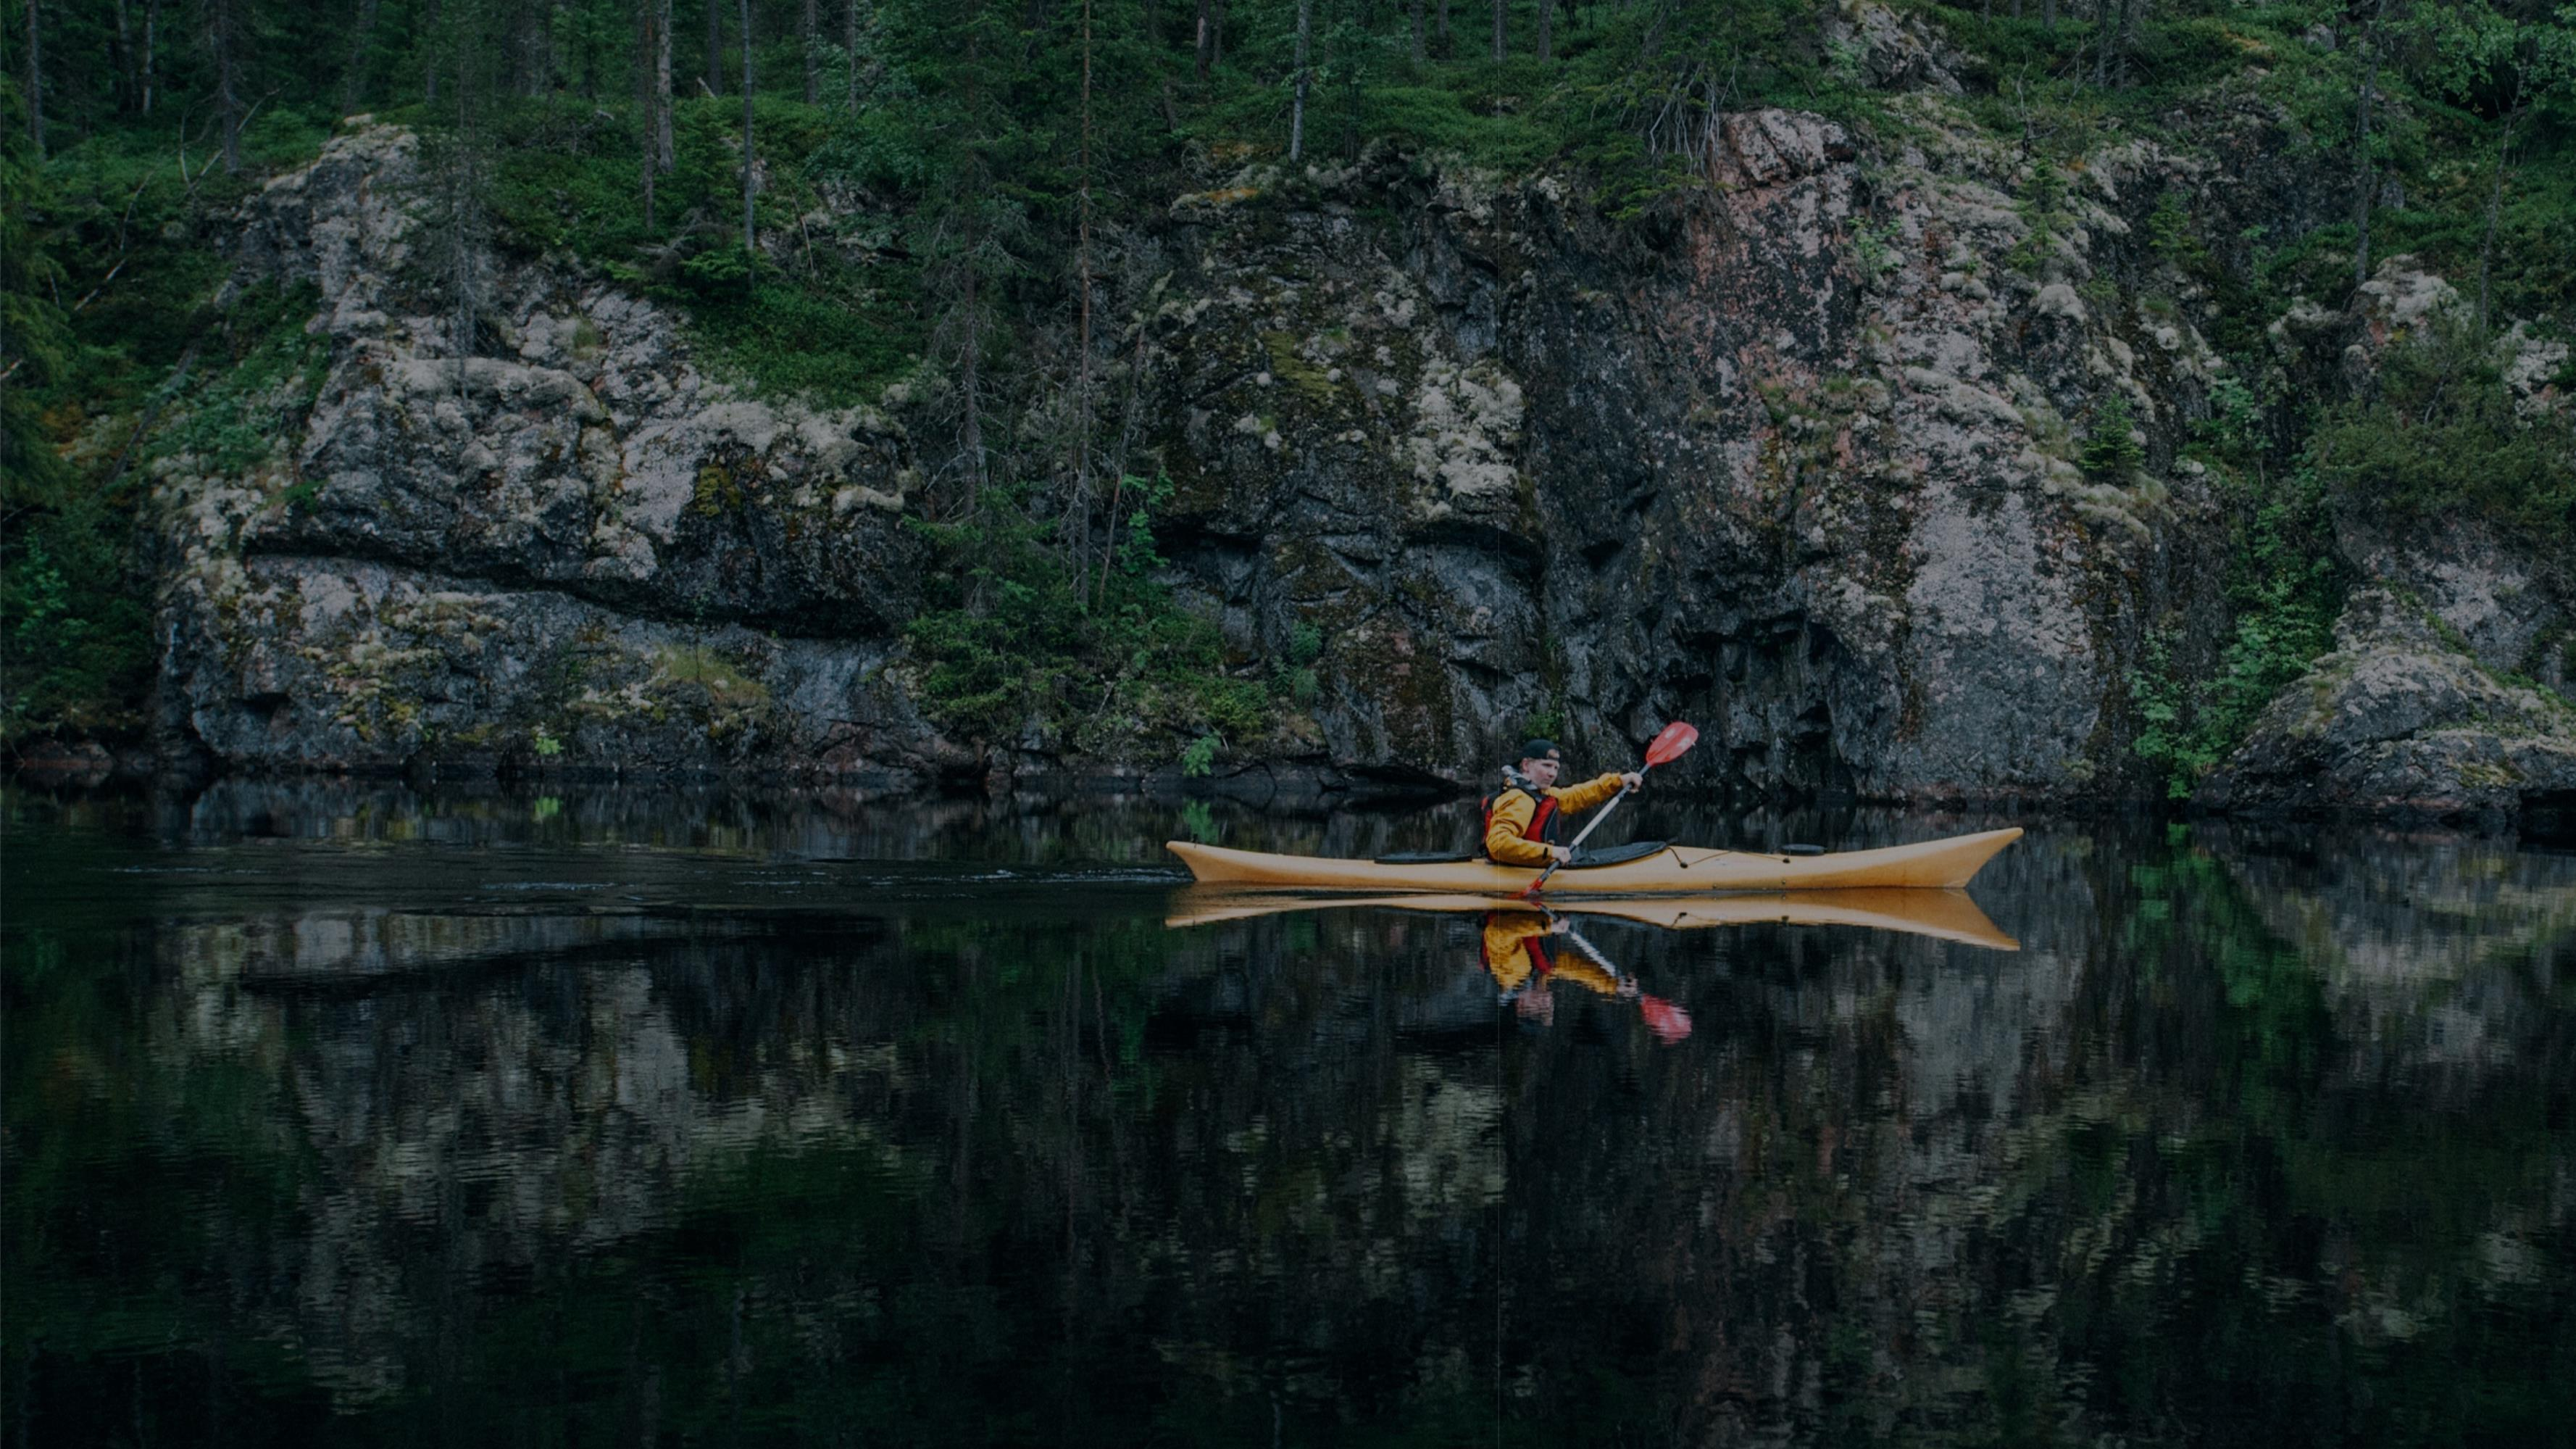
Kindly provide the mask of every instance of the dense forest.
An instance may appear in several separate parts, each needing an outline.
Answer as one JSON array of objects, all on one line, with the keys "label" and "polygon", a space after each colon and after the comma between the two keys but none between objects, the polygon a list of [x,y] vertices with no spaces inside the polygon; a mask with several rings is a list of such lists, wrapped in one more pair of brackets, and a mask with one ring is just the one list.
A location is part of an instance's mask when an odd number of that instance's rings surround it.
[{"label": "dense forest", "polygon": [[[1255,731],[1261,710],[1309,697],[1320,639],[1303,635],[1257,673],[1211,667],[1219,648],[1154,581],[1156,479],[1136,455],[1105,298],[1135,293],[1121,242],[1229,164],[1347,167],[1366,157],[1444,157],[1509,176],[1566,174],[1613,225],[1694,204],[1715,116],[1766,105],[1823,115],[1885,149],[1913,126],[1856,30],[1870,10],[1948,54],[1960,114],[2027,155],[2072,165],[2111,134],[2186,140],[2185,103],[2224,92],[2271,108],[2306,139],[2343,220],[2292,234],[2230,233],[2168,205],[2147,243],[2218,298],[2213,344],[2241,362],[2186,441],[2193,457],[2238,479],[2233,631],[2184,666],[2154,652],[2139,673],[2140,754],[2183,786],[2239,737],[2260,705],[2325,647],[2337,592],[2330,514],[2357,505],[2399,522],[2469,509],[2562,559],[2576,555],[2576,478],[2564,414],[2517,409],[2491,339],[2576,333],[2576,10],[2539,0],[2006,0],[1852,8],[1811,0],[1492,0],[706,0],[360,0],[21,0],[7,28],[0,388],[5,388],[5,738],[135,736],[154,665],[149,462],[175,450],[249,465],[283,424],[266,399],[320,367],[294,295],[224,286],[232,208],[364,114],[421,136],[430,276],[461,357],[488,345],[484,293],[493,254],[559,259],[675,308],[703,356],[756,392],[853,405],[933,382],[941,444],[908,521],[969,583],[934,596],[911,628],[933,709],[960,731],[1010,725],[1027,661],[1145,660],[1163,690],[1151,722],[1198,753]],[[2264,363],[2264,326],[2302,296],[2334,307],[2400,252],[2452,280],[2474,305],[2358,387],[2320,391]],[[2087,421],[2082,466],[2112,475],[2143,461],[2119,399]]]}]

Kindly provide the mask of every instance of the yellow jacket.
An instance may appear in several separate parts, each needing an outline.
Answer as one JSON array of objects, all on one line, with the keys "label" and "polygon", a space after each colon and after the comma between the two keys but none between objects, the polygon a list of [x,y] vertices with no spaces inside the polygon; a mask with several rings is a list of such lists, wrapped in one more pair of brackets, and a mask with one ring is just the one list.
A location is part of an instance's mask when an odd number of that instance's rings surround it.
[{"label": "yellow jacket", "polygon": [[[1550,858],[1543,843],[1521,838],[1538,809],[1535,799],[1520,789],[1505,789],[1496,800],[1483,844],[1488,857],[1500,864],[1523,866],[1545,866]],[[1550,787],[1543,793],[1555,799],[1560,817],[1594,808],[1618,794],[1622,777],[1613,771],[1572,787]]]},{"label": "yellow jacket", "polygon": [[1533,943],[1548,957],[1550,980],[1568,980],[1605,995],[1615,995],[1620,987],[1616,978],[1574,952],[1572,948],[1552,949],[1543,939],[1551,932],[1547,917],[1535,912],[1495,911],[1488,913],[1482,934],[1484,963],[1504,992],[1517,991],[1529,982],[1538,961],[1529,948]]}]

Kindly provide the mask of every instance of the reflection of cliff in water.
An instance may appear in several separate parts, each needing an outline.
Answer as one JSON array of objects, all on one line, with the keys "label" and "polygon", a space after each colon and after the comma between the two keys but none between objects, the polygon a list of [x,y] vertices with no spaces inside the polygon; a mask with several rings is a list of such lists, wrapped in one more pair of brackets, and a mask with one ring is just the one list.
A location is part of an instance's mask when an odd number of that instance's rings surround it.
[{"label": "reflection of cliff in water", "polygon": [[[1368,1425],[1424,1436],[1492,1422],[1498,1356],[1507,1416],[1686,1440],[2168,1436],[2185,1406],[2258,1401],[2290,1442],[2363,1433],[2466,1356],[2478,1303],[2568,1303],[2569,1197],[2529,1189],[2576,1172],[2563,1126],[2576,1056],[2554,973],[2469,1052],[2356,1028],[2259,887],[2188,855],[2062,832],[2003,860],[1978,897],[2026,946],[2016,954],[1842,928],[1584,926],[1626,970],[1690,1008],[1697,1034],[1667,1049],[1612,1003],[1573,1000],[1541,1031],[1497,1011],[1466,919],[1352,908],[1164,931],[1158,894],[1131,911],[898,907],[624,914],[605,905],[428,919],[341,908],[151,927],[141,1092],[177,1121],[221,1107],[232,1187],[191,1200],[200,1220],[156,1250],[190,1264],[175,1344],[243,1337],[286,1346],[277,1382],[313,1381],[338,1411],[578,1420],[606,1436],[705,1435],[744,1415],[755,1438],[833,1423],[918,1439],[1313,1436]],[[2451,1090],[2431,1121],[2393,1077],[2349,1069],[2363,1055],[2449,1063]],[[2476,1369],[2491,1400],[2546,1406],[2548,1368],[2498,1351]],[[68,1303],[122,1270],[78,1267],[21,1303]],[[12,1045],[75,1048],[86,1028],[19,1021]],[[2453,1143],[2437,1173],[2413,1165],[2430,1135]],[[71,1395],[85,1370],[68,1358],[41,1385]],[[168,1413],[203,1383],[167,1370]],[[237,1385],[227,1411],[244,1438],[254,1399]]]},{"label": "reflection of cliff in water", "polygon": [[2576,854],[2519,851],[2494,840],[2359,832],[2331,853],[2265,852],[2244,848],[2261,838],[2210,826],[2204,832],[2268,930],[2294,946],[2319,975],[2343,1037],[2367,1048],[2351,1054],[2350,1070],[2372,1074],[2434,1069],[2413,1081],[2420,1090],[2453,1067],[2463,1068],[2472,1090],[2483,1064],[2500,1055],[2528,1056],[2548,1049],[2534,1034],[2553,1025],[2549,999],[2576,951]]}]

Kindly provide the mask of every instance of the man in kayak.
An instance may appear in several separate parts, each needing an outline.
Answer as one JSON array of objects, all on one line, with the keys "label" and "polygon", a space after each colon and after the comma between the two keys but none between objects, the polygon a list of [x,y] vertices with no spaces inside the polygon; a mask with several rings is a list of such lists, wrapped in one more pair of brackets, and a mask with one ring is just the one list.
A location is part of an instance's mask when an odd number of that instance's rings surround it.
[{"label": "man in kayak", "polygon": [[1569,858],[1570,851],[1555,842],[1561,817],[1597,807],[1616,796],[1623,786],[1632,788],[1642,784],[1642,773],[1606,773],[1587,782],[1560,789],[1554,785],[1562,769],[1562,755],[1553,741],[1535,738],[1524,742],[1517,765],[1505,767],[1503,788],[1485,801],[1485,854],[1498,864],[1537,867]]}]

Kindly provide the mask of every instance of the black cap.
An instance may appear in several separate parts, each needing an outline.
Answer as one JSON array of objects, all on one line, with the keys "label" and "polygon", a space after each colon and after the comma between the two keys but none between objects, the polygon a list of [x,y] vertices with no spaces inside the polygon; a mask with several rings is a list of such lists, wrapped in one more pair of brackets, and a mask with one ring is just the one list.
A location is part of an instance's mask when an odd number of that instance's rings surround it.
[{"label": "black cap", "polygon": [[1525,741],[1521,748],[1520,758],[1536,760],[1559,755],[1559,747],[1552,741],[1542,738],[1532,738]]}]

